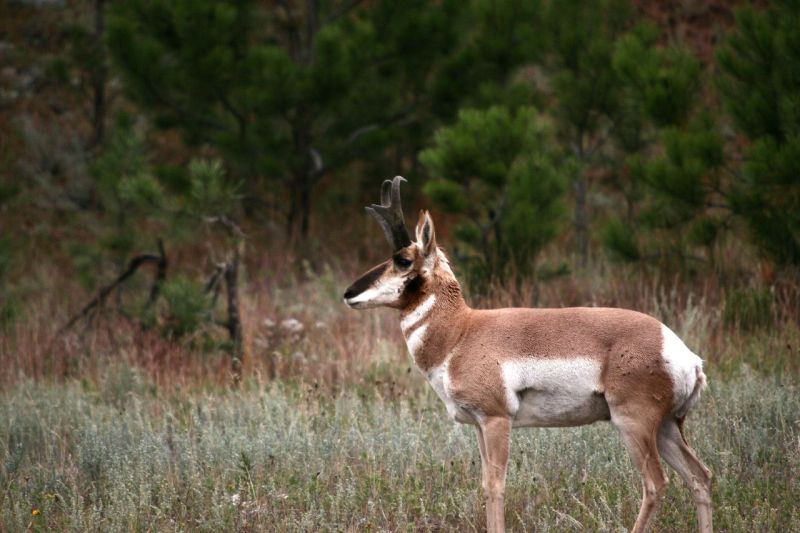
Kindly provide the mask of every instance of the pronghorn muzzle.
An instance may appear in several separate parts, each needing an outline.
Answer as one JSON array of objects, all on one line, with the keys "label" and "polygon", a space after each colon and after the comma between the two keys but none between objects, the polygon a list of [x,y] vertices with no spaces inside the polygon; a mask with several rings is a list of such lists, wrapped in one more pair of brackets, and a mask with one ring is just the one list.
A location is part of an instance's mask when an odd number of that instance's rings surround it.
[{"label": "pronghorn muzzle", "polygon": [[374,290],[375,285],[388,267],[388,261],[371,269],[363,275],[347,288],[344,294],[344,300],[347,305],[354,308],[358,308],[366,303],[363,298],[365,291]]}]

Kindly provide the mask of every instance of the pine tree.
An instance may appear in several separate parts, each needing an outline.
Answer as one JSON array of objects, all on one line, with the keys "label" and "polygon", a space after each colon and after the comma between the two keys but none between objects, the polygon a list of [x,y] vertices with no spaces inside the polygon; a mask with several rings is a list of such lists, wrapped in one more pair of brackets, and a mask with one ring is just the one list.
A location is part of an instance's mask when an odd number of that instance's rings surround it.
[{"label": "pine tree", "polygon": [[623,194],[625,209],[610,217],[602,231],[603,243],[615,258],[654,261],[682,268],[695,246],[705,246],[709,259],[713,259],[713,245],[723,222],[709,215],[709,208],[719,201],[723,161],[723,143],[718,126],[709,114],[699,108],[700,64],[696,57],[678,44],[659,45],[660,32],[653,24],[641,23],[616,40],[613,61],[619,95],[613,139],[618,155],[612,165],[610,184]]},{"label": "pine tree", "polygon": [[778,0],[762,11],[746,5],[736,12],[736,30],[727,38],[717,56],[723,75],[720,86],[726,107],[732,118],[738,133],[748,141],[741,152],[745,160],[743,166],[734,173],[730,196],[732,208],[746,223],[755,244],[779,264],[800,266],[800,30],[800,4],[787,0]]},{"label": "pine tree", "polygon": [[462,110],[453,125],[437,131],[433,147],[422,152],[420,159],[434,178],[425,185],[425,192],[439,208],[456,216],[458,223],[454,232],[459,245],[456,250],[457,255],[466,261],[471,281],[512,277],[520,278],[535,272],[537,254],[556,234],[562,221],[565,181],[552,159],[553,150],[551,133],[533,108],[521,108],[514,113],[503,107],[492,107],[486,110]]},{"label": "pine tree", "polygon": [[247,192],[256,196],[279,184],[288,195],[287,226],[290,234],[296,227],[302,236],[308,233],[313,189],[322,178],[358,160],[363,170],[379,166],[388,146],[396,147],[394,173],[412,155],[435,121],[433,98],[444,98],[440,65],[458,50],[467,33],[460,18],[472,10],[453,0],[440,2],[386,0],[362,5],[349,1],[284,2],[270,8],[252,0],[133,0],[115,4],[109,26],[109,45],[116,64],[124,76],[129,95],[142,106],[153,112],[159,125],[178,127],[190,143],[211,145],[228,159],[233,175],[246,179]]},{"label": "pine tree", "polygon": [[544,18],[548,38],[545,44],[547,52],[542,65],[552,79],[553,113],[559,138],[568,149],[572,158],[576,161],[571,178],[574,198],[573,222],[578,265],[585,266],[589,257],[590,191],[589,174],[598,164],[609,138],[609,132],[617,121],[619,102],[618,80],[612,65],[615,40],[630,26],[630,4],[624,0],[605,0],[599,1],[569,0],[548,3]]}]

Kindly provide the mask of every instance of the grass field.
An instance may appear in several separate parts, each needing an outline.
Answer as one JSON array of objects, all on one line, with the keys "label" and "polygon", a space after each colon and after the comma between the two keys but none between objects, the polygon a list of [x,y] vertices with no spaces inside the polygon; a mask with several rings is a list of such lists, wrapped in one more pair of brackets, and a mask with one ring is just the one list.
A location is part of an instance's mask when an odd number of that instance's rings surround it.
[{"label": "grass field", "polygon": [[[265,291],[254,284],[242,292],[246,347],[245,379],[237,390],[230,387],[229,355],[202,332],[182,341],[169,340],[112,315],[62,335],[57,328],[81,296],[54,289],[31,301],[15,327],[0,337],[0,531],[482,531],[485,522],[480,484],[480,464],[474,428],[452,424],[438,398],[408,361],[393,311],[344,312],[339,296],[348,276],[330,273],[303,283],[273,283]],[[797,383],[800,339],[793,299],[776,294],[762,319],[747,302],[712,290],[669,287],[669,283],[590,281],[580,285],[566,279],[546,285],[540,295],[543,305],[612,305],[644,310],[665,321],[706,360],[710,387],[687,421],[687,437],[714,473],[714,518],[717,531],[800,531],[800,388]],[[640,481],[613,427],[601,423],[579,428],[514,431],[506,500],[506,525],[513,531],[624,531],[633,524],[640,501]],[[671,482],[655,524],[655,531],[692,531],[696,519],[689,493],[676,474],[667,469]],[[477,303],[486,307],[528,303],[523,294],[508,292]],[[301,332],[286,331],[281,322],[292,316],[305,326]]]},{"label": "grass field", "polygon": [[[0,511],[3,530],[200,531],[245,530],[315,531],[470,531],[483,529],[479,457],[472,428],[451,424],[435,395],[420,384],[391,399],[365,389],[336,395],[305,385],[249,383],[239,391],[202,389],[163,390],[130,366],[110,365],[97,385],[76,380],[58,384],[19,383],[0,394]],[[689,438],[715,474],[713,494],[716,527],[721,531],[800,531],[800,395],[797,386],[744,371],[723,380],[712,379],[711,388],[687,423]],[[615,431],[606,423],[579,428],[518,430],[513,436],[506,505],[507,526],[515,531],[618,531],[631,526],[639,505],[639,481]],[[655,526],[658,531],[693,530],[695,519],[689,493],[674,473]]]}]

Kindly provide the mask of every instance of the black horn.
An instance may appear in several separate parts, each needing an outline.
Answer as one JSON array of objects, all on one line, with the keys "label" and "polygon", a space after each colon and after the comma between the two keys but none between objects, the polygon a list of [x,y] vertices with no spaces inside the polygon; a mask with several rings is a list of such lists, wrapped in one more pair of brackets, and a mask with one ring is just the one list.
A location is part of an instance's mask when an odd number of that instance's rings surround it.
[{"label": "black horn", "polygon": [[400,194],[400,184],[406,181],[403,177],[397,176],[392,180],[385,180],[382,185],[381,192],[381,205],[373,204],[365,209],[378,221],[394,251],[399,250],[411,244],[411,241],[404,222]]}]

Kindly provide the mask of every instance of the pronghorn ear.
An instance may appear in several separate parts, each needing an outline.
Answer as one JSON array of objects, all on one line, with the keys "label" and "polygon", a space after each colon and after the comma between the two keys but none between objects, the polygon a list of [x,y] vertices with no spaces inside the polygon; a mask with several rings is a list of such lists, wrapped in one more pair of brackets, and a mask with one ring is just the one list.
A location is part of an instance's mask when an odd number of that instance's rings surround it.
[{"label": "pronghorn ear", "polygon": [[427,256],[436,249],[435,233],[433,221],[428,210],[421,210],[416,229],[416,241],[423,255]]}]

